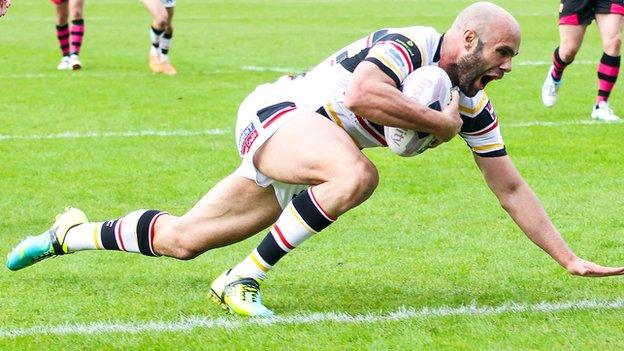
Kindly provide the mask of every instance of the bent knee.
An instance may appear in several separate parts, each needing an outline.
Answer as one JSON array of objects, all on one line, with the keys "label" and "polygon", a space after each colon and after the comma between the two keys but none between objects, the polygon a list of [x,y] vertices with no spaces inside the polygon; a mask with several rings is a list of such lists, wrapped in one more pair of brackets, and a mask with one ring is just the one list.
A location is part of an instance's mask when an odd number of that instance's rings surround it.
[{"label": "bent knee", "polygon": [[579,46],[569,45],[564,47],[564,46],[560,47],[559,52],[559,56],[563,62],[569,63],[573,61],[577,54],[579,50]]},{"label": "bent knee", "polygon": [[68,14],[61,14],[57,16],[57,25],[66,25],[68,22],[69,17]]},{"label": "bent knee", "polygon": [[621,39],[619,35],[617,36],[609,39],[604,42],[604,46],[603,48],[605,52],[606,53],[611,56],[619,56],[621,45]]},{"label": "bent knee", "polygon": [[349,165],[349,170],[342,175],[341,186],[343,188],[345,196],[344,201],[345,205],[353,207],[361,203],[370,197],[376,188],[379,182],[379,175],[375,166],[366,158],[362,158],[356,162]]},{"label": "bent knee", "polygon": [[168,14],[166,12],[159,14],[154,17],[153,22],[154,27],[158,29],[166,29],[169,22],[169,18]]}]

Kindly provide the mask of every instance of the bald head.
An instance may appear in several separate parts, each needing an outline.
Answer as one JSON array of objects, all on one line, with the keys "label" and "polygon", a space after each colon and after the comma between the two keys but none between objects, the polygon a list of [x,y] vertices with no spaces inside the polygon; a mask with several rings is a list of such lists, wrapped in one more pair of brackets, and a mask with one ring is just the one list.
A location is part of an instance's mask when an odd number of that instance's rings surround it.
[{"label": "bald head", "polygon": [[521,39],[519,24],[510,13],[497,5],[487,2],[477,2],[467,7],[461,11],[450,28],[445,34],[440,50],[439,66],[446,71],[454,85],[458,86],[462,92],[468,96],[474,96],[479,90],[483,90],[488,83],[501,78],[512,69],[512,58],[518,54]]},{"label": "bald head", "polygon": [[501,31],[505,31],[507,35],[517,36],[519,39],[520,33],[520,29],[519,25],[513,16],[506,10],[490,2],[477,2],[467,7],[459,13],[449,31],[457,33],[462,33],[468,30],[474,31],[484,41],[488,40],[491,35],[495,33],[501,33]]}]

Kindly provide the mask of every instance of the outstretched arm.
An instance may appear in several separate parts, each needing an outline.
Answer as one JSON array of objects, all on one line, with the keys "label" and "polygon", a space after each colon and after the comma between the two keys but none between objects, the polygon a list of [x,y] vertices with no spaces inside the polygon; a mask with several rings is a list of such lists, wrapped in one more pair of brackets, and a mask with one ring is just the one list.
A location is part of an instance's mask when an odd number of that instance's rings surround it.
[{"label": "outstretched arm", "polygon": [[509,156],[495,157],[490,158],[475,156],[475,161],[482,172],[489,187],[497,197],[502,206],[508,213],[528,238],[545,251],[562,266],[566,268],[571,274],[583,276],[607,276],[624,274],[624,267],[604,267],[577,257],[568,246],[549,218],[535,194],[521,176],[513,164]]}]

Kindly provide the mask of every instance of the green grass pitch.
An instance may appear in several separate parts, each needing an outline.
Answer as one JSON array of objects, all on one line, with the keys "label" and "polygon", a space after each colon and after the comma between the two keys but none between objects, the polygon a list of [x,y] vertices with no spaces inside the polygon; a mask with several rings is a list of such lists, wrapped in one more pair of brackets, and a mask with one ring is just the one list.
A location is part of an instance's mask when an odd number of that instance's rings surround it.
[{"label": "green grass pitch", "polygon": [[[207,292],[212,279],[248,254],[264,234],[230,247],[214,250],[188,262],[112,252],[86,252],[46,261],[16,273],[0,268],[0,350],[134,349],[153,350],[247,350],[258,349],[327,350],[410,350],[623,349],[622,308],[605,308],[604,303],[621,301],[624,278],[595,279],[572,277],[522,235],[487,188],[465,144],[459,138],[413,159],[402,159],[381,148],[365,152],[379,167],[382,182],[372,198],[282,260],[263,286],[264,302],[284,318],[299,316],[298,321],[262,325],[226,315],[209,301]],[[149,17],[138,1],[86,0],[83,72],[59,72],[54,69],[60,58],[54,31],[54,7],[46,0],[18,0],[0,21],[0,250],[5,254],[26,234],[39,233],[49,226],[55,213],[68,204],[82,208],[94,221],[113,218],[138,208],[157,208],[181,214],[238,164],[232,133],[237,106],[255,85],[278,78],[280,70],[305,70],[344,45],[381,27],[431,25],[443,32],[468,1],[411,1],[179,0],[174,20],[175,32],[171,56],[180,73],[174,77],[152,75],[147,67]],[[587,124],[597,86],[595,68],[602,51],[595,24],[591,26],[576,63],[567,70],[558,105],[550,110],[541,105],[540,88],[557,41],[557,1],[498,1],[516,16],[523,28],[523,42],[512,73],[487,88],[500,120],[508,151],[575,252],[603,264],[624,264],[624,161],[624,124]],[[597,308],[554,311],[508,309],[499,313],[423,314],[406,318],[364,318],[358,323],[326,319],[312,321],[313,313],[341,312],[357,316],[386,316],[403,308],[415,310],[483,306],[558,304],[596,299]],[[191,316],[205,318],[203,326],[170,330],[76,332],[79,325],[145,325],[160,321],[179,324]],[[218,128],[225,134],[162,136],[118,136],[124,133],[154,131],[196,132]],[[617,85],[610,101],[615,111],[624,114],[623,85]],[[62,133],[111,135],[104,137],[47,138]],[[45,333],[43,327],[67,326],[68,333]],[[17,330],[33,331],[20,336],[9,335]]]}]

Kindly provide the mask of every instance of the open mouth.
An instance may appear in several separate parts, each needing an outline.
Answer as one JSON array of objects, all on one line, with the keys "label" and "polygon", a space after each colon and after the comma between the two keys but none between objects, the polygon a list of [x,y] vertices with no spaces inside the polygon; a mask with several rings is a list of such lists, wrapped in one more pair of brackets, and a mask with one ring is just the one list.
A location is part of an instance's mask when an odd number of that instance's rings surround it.
[{"label": "open mouth", "polygon": [[498,78],[497,76],[484,74],[481,78],[480,80],[481,88],[482,89],[490,82]]}]

